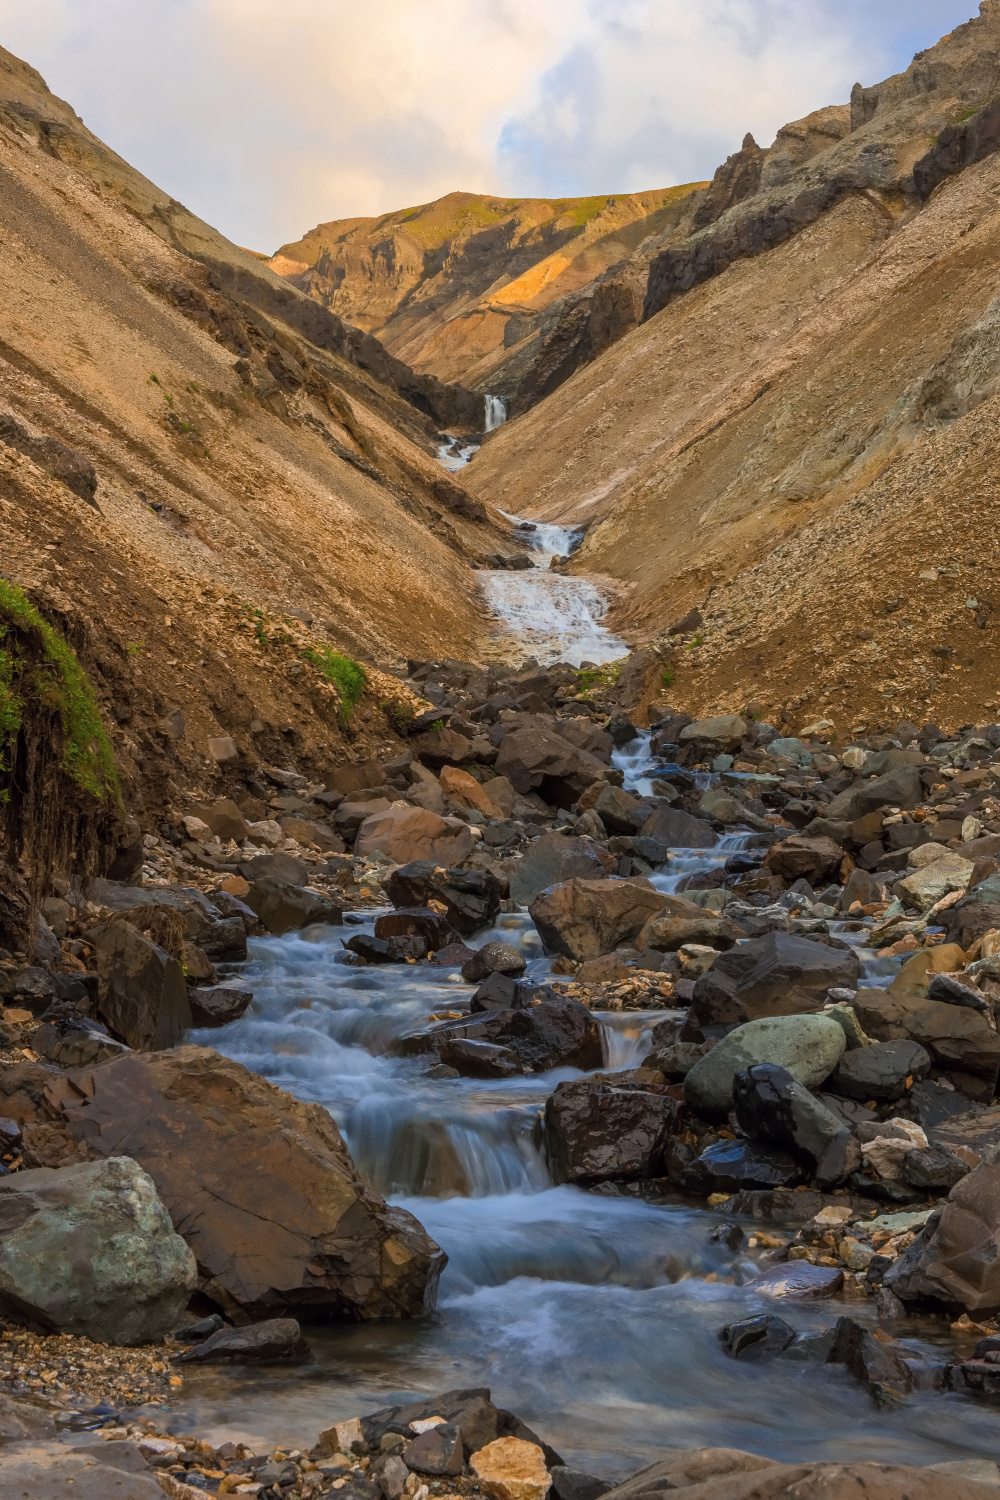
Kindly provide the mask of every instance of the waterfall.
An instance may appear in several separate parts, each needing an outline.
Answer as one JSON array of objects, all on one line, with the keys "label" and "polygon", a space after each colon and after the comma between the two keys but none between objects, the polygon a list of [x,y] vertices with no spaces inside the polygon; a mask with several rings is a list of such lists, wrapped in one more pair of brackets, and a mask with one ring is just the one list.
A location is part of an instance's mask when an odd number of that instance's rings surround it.
[{"label": "waterfall", "polygon": [[487,394],[484,396],[485,418],[484,432],[492,432],[507,420],[507,404],[505,399],[501,396]]}]

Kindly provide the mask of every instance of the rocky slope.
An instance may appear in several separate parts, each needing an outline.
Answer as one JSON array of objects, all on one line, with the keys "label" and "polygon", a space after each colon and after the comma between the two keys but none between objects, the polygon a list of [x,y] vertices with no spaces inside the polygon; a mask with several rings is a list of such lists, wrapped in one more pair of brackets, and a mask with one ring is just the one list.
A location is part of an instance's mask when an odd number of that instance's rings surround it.
[{"label": "rocky slope", "polygon": [[582,288],[628,257],[652,235],[658,243],[681,223],[689,221],[702,184],[648,192],[576,199],[497,199],[456,191],[434,202],[371,219],[347,219],[319,225],[300,240],[281,247],[267,264],[311,297],[361,329],[377,334],[387,349],[416,369],[481,390],[512,397],[522,373],[532,365],[548,329],[558,324],[563,309]]},{"label": "rocky slope", "polygon": [[307,299],[163,194],[101,144],[30,67],[0,52],[0,281],[5,314],[0,347],[0,528],[4,575],[71,641],[97,688],[124,780],[127,804],[162,809],[172,781],[215,777],[208,740],[229,737],[248,760],[328,764],[344,756],[344,707],[330,679],[330,647],[369,662],[369,690],[350,723],[375,746],[393,736],[376,704],[391,695],[370,664],[409,650],[452,650],[476,637],[485,623],[469,561],[502,541],[500,530],[434,460],[438,425],[481,425],[480,398],[410,371],[376,342]]},{"label": "rocky slope", "polygon": [[[907,72],[872,89],[856,89],[850,108],[820,112],[825,128],[846,133],[800,167],[765,152],[759,189],[698,234],[652,260],[644,321],[535,408],[499,431],[475,458],[467,480],[482,498],[514,512],[590,528],[570,568],[604,574],[620,592],[619,627],[664,644],[678,699],[694,711],[755,705],[769,717],[794,716],[807,702],[847,729],[897,710],[957,722],[993,699],[994,555],[988,536],[996,442],[995,263],[1000,233],[994,99],[1000,86],[1000,7],[987,0],[980,16],[919,56]],[[666,632],[694,609],[702,615],[674,636]],[[802,139],[804,125],[782,132],[778,141]]]}]

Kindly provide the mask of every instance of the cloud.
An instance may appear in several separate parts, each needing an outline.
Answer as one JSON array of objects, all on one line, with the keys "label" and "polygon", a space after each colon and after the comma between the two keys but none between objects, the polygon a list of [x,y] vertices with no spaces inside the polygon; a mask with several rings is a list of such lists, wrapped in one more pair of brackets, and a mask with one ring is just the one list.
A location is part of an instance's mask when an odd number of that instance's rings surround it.
[{"label": "cloud", "polygon": [[907,64],[912,53],[973,12],[971,0],[743,0],[419,0],[158,0],[156,6],[120,0],[0,0],[3,45],[28,60],[106,142],[177,198],[239,242],[270,251],[323,219],[386,212],[458,189],[549,196],[646,188],[708,176],[750,129],[766,145],[779,125],[826,103],[844,100],[857,77],[867,84]]}]

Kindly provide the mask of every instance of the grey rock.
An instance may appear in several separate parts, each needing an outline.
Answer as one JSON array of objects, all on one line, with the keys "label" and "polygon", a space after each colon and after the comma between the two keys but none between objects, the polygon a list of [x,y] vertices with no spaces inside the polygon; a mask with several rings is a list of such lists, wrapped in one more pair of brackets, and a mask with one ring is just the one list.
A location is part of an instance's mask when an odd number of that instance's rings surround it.
[{"label": "grey rock", "polygon": [[[388,1453],[374,1460],[371,1471],[371,1477],[378,1486],[386,1500],[399,1500],[404,1491],[409,1472],[405,1463],[398,1453]],[[398,1439],[402,1448],[402,1439]]]},{"label": "grey rock", "polygon": [[915,1148],[903,1157],[901,1173],[903,1182],[915,1188],[939,1193],[948,1191],[970,1173],[972,1167],[953,1151],[943,1145],[938,1144],[925,1148]]},{"label": "grey rock", "polygon": [[895,806],[906,810],[918,806],[924,794],[919,771],[913,766],[903,766],[872,781],[860,783],[836,796],[830,804],[827,815],[830,820],[852,822],[887,806]]},{"label": "grey rock", "polygon": [[826,1363],[846,1365],[852,1375],[870,1389],[873,1395],[885,1397],[888,1392],[900,1396],[912,1389],[913,1375],[901,1354],[876,1337],[867,1327],[848,1317],[842,1317],[837,1320],[833,1343]]},{"label": "grey rock", "polygon": [[855,987],[860,965],[855,953],[780,931],[773,931],[741,945],[716,959],[710,970],[696,981],[692,1012],[700,1025],[732,1025],[764,1017],[793,1015],[821,1011],[831,987]]},{"label": "grey rock", "polygon": [[432,1476],[455,1475],[461,1473],[464,1466],[462,1438],[459,1428],[449,1423],[444,1423],[419,1434],[404,1452],[403,1461],[411,1472]]},{"label": "grey rock", "polygon": [[0,1314],[50,1330],[86,1336],[96,1341],[128,1345],[157,1340],[173,1329],[197,1282],[194,1256],[174,1228],[149,1176],[127,1156],[55,1169],[37,1168],[0,1179]]},{"label": "grey rock", "polygon": [[528,907],[547,887],[575,878],[604,879],[614,867],[610,859],[591,840],[559,833],[548,833],[534,840],[521,858],[510,865],[509,882],[511,900]]},{"label": "grey rock", "polygon": [[459,1076],[477,1078],[502,1078],[514,1076],[522,1071],[518,1056],[507,1047],[465,1038],[452,1038],[442,1043],[438,1054],[443,1064],[455,1070]]},{"label": "grey rock", "polygon": [[691,1069],[684,1081],[685,1098],[693,1109],[715,1113],[732,1108],[734,1079],[738,1072],[757,1063],[774,1063],[788,1070],[792,1077],[807,1088],[816,1088],[833,1072],[845,1050],[846,1043],[843,1031],[836,1023],[821,1015],[767,1017],[738,1027],[722,1040]]},{"label": "grey rock", "polygon": [[485,979],[492,973],[499,973],[509,976],[518,976],[524,973],[527,966],[525,957],[517,948],[501,941],[493,941],[486,944],[470,959],[462,967],[462,977],[469,982],[477,983]]},{"label": "grey rock", "polygon": [[193,1025],[199,1028],[212,1028],[225,1025],[240,1018],[247,1010],[253,999],[253,992],[222,986],[211,987],[190,987],[188,993]]},{"label": "grey rock", "polygon": [[66,1500],[67,1495],[76,1500],[163,1500],[163,1489],[154,1474],[150,1472],[136,1445],[128,1441],[109,1443],[99,1439],[85,1448],[69,1447],[59,1440],[30,1439],[0,1447],[0,1492],[12,1498],[28,1497],[32,1500]]},{"label": "grey rock", "polygon": [[270,878],[254,882],[247,896],[247,902],[270,934],[277,936],[315,924],[337,925],[342,922],[342,908],[328,898],[281,880]]},{"label": "grey rock", "polygon": [[169,956],[128,921],[117,920],[97,940],[96,951],[99,980],[99,1011],[109,1027],[133,1049],[146,1051],[166,1049],[177,1045],[192,1020],[182,968],[178,960]]},{"label": "grey rock", "polygon": [[728,1325],[721,1330],[721,1338],[725,1352],[732,1358],[749,1362],[775,1357],[783,1352],[797,1339],[796,1331],[777,1315],[765,1314]]},{"label": "grey rock", "polygon": [[556,1465],[550,1470],[551,1478],[551,1491],[556,1500],[598,1500],[614,1487],[614,1482],[564,1466]]},{"label": "grey rock", "polygon": [[971,1313],[991,1313],[1000,1307],[1000,1165],[984,1164],[977,1167],[952,1188],[944,1208],[930,1218],[923,1231],[885,1274],[884,1282],[904,1303],[929,1302],[949,1308],[960,1307]]},{"label": "grey rock", "polygon": [[741,1128],[750,1136],[799,1153],[814,1165],[821,1158],[834,1139],[845,1133],[843,1124],[783,1067],[772,1064],[757,1064],[736,1074],[733,1089],[737,1120]]},{"label": "grey rock", "polygon": [[223,1327],[173,1357],[173,1363],[299,1363],[311,1362],[313,1355],[297,1321],[290,1318],[280,1318],[234,1328]]},{"label": "grey rock", "polygon": [[859,1101],[895,1102],[905,1096],[908,1087],[907,1080],[919,1081],[925,1078],[931,1066],[931,1059],[927,1051],[916,1042],[905,1040],[876,1042],[866,1047],[845,1052],[833,1079],[834,1086],[850,1098]]}]

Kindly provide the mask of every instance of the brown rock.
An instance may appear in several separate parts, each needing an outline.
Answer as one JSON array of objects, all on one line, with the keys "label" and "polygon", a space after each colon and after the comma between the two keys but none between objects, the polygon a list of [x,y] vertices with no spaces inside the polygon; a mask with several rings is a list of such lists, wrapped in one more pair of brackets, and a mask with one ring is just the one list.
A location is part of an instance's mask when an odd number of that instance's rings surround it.
[{"label": "brown rock", "polygon": [[323,779],[327,790],[341,792],[346,795],[363,789],[378,787],[385,783],[385,773],[376,761],[361,761],[334,768]]},{"label": "brown rock", "polygon": [[487,788],[479,783],[471,774],[455,767],[446,765],[442,768],[439,779],[441,788],[445,795],[464,808],[476,810],[488,818],[499,819],[505,816],[503,810],[490,796]]},{"label": "brown rock", "polygon": [[971,1314],[991,1314],[1000,1308],[1000,1166],[982,1164],[952,1188],[938,1223],[929,1227],[893,1264],[883,1280],[903,1302],[932,1301],[950,1307],[960,1306]]},{"label": "brown rock", "polygon": [[542,1449],[536,1445],[515,1437],[500,1437],[471,1456],[470,1465],[483,1490],[495,1500],[545,1500],[551,1482]]},{"label": "brown rock", "polygon": [[545,1140],[554,1179],[565,1182],[594,1182],[609,1178],[645,1178],[655,1176],[662,1164],[662,1155],[669,1135],[675,1128],[682,1104],[668,1095],[614,1084],[614,1074],[602,1079],[588,1078],[560,1083],[545,1103]]},{"label": "brown rock", "polygon": [[345,846],[343,840],[323,823],[294,816],[280,818],[280,826],[285,837],[305,847],[311,846],[323,852],[344,852]]},{"label": "brown rock", "polygon": [[829,838],[811,838],[799,835],[793,835],[773,845],[765,857],[764,863],[767,868],[790,883],[804,877],[812,886],[816,887],[836,872],[843,858],[843,850]]},{"label": "brown rock", "polygon": [[595,880],[602,879],[616,867],[616,861],[602,846],[590,840],[558,833],[548,833],[534,839],[523,856],[509,864],[509,883],[511,898],[522,905],[529,905],[548,887],[576,878]]},{"label": "brown rock", "polygon": [[196,804],[189,811],[201,819],[223,843],[233,839],[240,843],[249,835],[249,829],[241,811],[232,799],[223,798],[210,805]]},{"label": "brown rock", "polygon": [[439,729],[433,729],[415,737],[412,743],[414,751],[425,765],[436,769],[448,766],[459,766],[475,758],[475,752],[472,748],[470,740],[457,731],[443,727]]},{"label": "brown rock", "polygon": [[976,1097],[987,1101],[993,1097],[1000,1069],[1000,1037],[977,1011],[936,1001],[909,999],[883,991],[861,990],[855,996],[854,1009],[862,1029],[871,1037],[881,1041],[909,1037],[925,1048],[938,1068],[956,1070],[965,1075],[960,1085],[965,1093],[974,1088]]},{"label": "brown rock", "polygon": [[169,956],[128,921],[117,920],[97,939],[96,950],[99,979],[99,1012],[108,1025],[131,1048],[148,1051],[174,1047],[192,1022],[183,971],[178,960]]},{"label": "brown rock", "polygon": [[442,818],[421,808],[395,805],[366,819],[359,828],[355,845],[355,854],[368,855],[378,851],[400,865],[414,861],[431,860],[447,866],[458,865],[472,853],[473,840],[467,825],[454,818]]},{"label": "brown rock", "polygon": [[420,1315],[432,1305],[445,1256],[408,1212],[390,1207],[359,1177],[334,1121],[319,1105],[299,1102],[235,1062],[207,1049],[183,1046],[169,1053],[135,1054],[65,1076],[76,1097],[64,1097],[60,1107],[72,1133],[85,1140],[94,1155],[132,1157],[150,1174],[178,1232],[186,1239],[197,1258],[200,1290],[233,1321],[244,1323],[278,1316],[370,1318]]},{"label": "brown rock", "polygon": [[956,943],[946,943],[920,951],[904,963],[887,991],[895,998],[927,999],[930,976],[939,973],[951,973],[965,968],[965,953]]},{"label": "brown rock", "polygon": [[516,792],[523,795],[536,790],[548,804],[568,809],[595,780],[608,778],[608,768],[594,756],[574,746],[544,719],[527,717],[508,732],[503,739],[496,761],[497,772],[509,779]]},{"label": "brown rock", "polygon": [[651,917],[663,910],[666,898],[644,880],[590,880],[574,879],[546,889],[530,906],[529,911],[538,928],[546,952],[562,954],[577,961],[595,958],[635,939]]},{"label": "brown rock", "polygon": [[742,935],[727,921],[713,912],[701,908],[679,896],[666,895],[664,909],[647,922],[636,940],[636,947],[640,952],[649,949],[674,952],[687,943],[701,944],[722,950],[731,949]]}]

